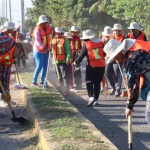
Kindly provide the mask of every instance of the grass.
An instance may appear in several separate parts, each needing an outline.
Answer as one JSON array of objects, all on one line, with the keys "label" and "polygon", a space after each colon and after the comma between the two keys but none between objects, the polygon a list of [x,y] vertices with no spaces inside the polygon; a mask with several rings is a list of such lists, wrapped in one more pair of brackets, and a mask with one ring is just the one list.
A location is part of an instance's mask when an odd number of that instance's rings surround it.
[{"label": "grass", "polygon": [[[45,119],[45,121],[42,126],[42,128],[48,129],[50,133],[50,138],[49,140],[52,144],[52,142],[56,142],[58,143],[55,150],[105,150],[109,149],[100,138],[97,137],[91,134],[91,133],[85,125],[83,125],[84,120],[78,117],[77,116],[76,112],[74,112],[74,108],[70,105],[70,103],[63,98],[55,89],[51,87],[47,89],[43,88],[34,88],[30,87],[30,91],[32,96],[32,102],[35,104],[38,111],[38,115]],[[33,69],[31,68],[27,68],[26,72],[21,72],[20,75],[22,80],[29,86],[30,86],[32,80],[33,74]]]}]

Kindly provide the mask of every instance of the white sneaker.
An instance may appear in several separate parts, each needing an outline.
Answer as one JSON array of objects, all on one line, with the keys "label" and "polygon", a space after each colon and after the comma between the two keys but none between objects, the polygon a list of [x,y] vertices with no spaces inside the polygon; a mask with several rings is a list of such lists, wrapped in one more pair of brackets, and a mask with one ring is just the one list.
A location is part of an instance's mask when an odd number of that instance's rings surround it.
[{"label": "white sneaker", "polygon": [[99,105],[98,100],[96,100],[93,105],[98,105],[98,103]]},{"label": "white sneaker", "polygon": [[100,91],[100,92],[104,92],[105,90],[106,89],[102,87]]},{"label": "white sneaker", "polygon": [[79,91],[74,88],[69,90],[71,91],[69,92],[73,92],[77,93]]},{"label": "white sneaker", "polygon": [[89,100],[89,101],[87,105],[89,107],[93,105],[93,104],[96,100],[95,101],[94,97],[90,97]]},{"label": "white sneaker", "polygon": [[9,131],[11,129],[8,128],[0,127],[0,133],[4,133]]}]

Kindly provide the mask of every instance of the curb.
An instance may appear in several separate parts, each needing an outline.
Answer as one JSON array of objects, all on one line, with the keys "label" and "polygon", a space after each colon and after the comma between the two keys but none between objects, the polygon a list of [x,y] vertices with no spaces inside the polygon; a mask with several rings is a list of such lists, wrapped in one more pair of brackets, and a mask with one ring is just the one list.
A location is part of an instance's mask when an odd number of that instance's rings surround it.
[{"label": "curb", "polygon": [[26,92],[28,91],[23,90],[22,93],[23,98],[24,102],[24,104],[28,112],[30,119],[30,121],[34,124],[35,128],[35,131],[38,136],[39,140],[39,143],[42,149],[43,150],[52,150],[49,146],[43,131],[40,126],[40,125],[39,121],[40,122],[36,117],[35,110],[33,107],[32,101],[31,103],[29,96],[30,98],[30,94],[28,93]]}]

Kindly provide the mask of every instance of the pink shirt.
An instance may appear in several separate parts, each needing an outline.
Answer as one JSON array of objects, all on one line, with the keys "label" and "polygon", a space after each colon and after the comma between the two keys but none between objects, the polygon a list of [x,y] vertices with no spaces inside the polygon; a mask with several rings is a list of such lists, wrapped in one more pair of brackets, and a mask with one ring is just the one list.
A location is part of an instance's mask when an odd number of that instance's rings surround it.
[{"label": "pink shirt", "polygon": [[42,51],[44,52],[38,50],[41,49],[42,49],[46,46],[42,43],[41,38],[41,31],[39,29],[35,29],[34,32],[34,39],[33,50],[41,53],[45,53],[46,55],[47,51]]}]

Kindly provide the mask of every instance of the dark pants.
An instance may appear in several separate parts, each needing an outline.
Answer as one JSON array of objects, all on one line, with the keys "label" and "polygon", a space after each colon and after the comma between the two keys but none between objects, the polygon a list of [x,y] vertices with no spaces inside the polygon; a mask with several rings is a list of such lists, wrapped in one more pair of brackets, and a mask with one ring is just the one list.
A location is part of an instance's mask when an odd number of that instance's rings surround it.
[{"label": "dark pants", "polygon": [[57,63],[59,64],[55,64],[55,69],[58,81],[58,86],[64,87],[63,86],[67,89],[69,89],[69,66],[65,63]]},{"label": "dark pants", "polygon": [[25,57],[21,57],[23,58],[17,58],[17,67],[20,68],[20,61],[22,61],[22,64],[25,69],[26,65],[26,61]]},{"label": "dark pants", "polygon": [[[112,88],[117,90],[120,91],[122,83],[122,80],[119,68],[116,62],[114,61],[106,65],[105,71],[106,75],[107,78]],[[123,62],[119,63],[121,68],[122,68],[122,63]]]},{"label": "dark pants", "polygon": [[102,80],[104,75],[105,67],[97,67],[93,68],[89,66],[87,66],[86,69],[86,85],[88,93],[89,98],[90,97],[94,97],[97,101],[98,100],[100,92],[100,84]]},{"label": "dark pants", "polygon": [[[76,87],[80,87],[78,88],[82,87],[82,78],[81,73],[80,64],[79,64],[75,67],[74,65],[73,69],[74,81],[74,82],[76,85]],[[76,52],[74,52],[73,55],[73,60],[74,60],[78,57],[78,53]]]}]

